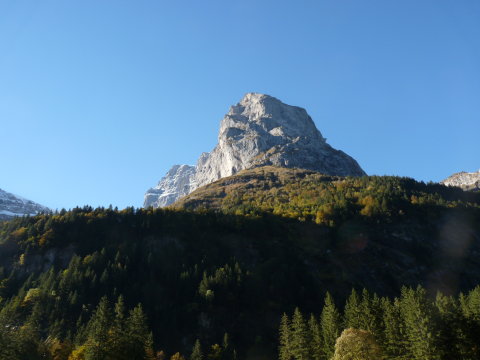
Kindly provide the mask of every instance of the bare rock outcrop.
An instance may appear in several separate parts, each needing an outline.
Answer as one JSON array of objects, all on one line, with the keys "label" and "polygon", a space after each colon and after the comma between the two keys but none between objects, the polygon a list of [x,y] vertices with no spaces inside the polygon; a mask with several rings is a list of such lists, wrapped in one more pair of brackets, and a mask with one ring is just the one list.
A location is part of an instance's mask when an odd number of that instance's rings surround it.
[{"label": "bare rock outcrop", "polygon": [[12,194],[0,189],[0,220],[7,220],[17,216],[23,216],[28,215],[33,216],[43,212],[51,212],[48,208],[39,204],[16,195]]},{"label": "bare rock outcrop", "polygon": [[144,197],[144,207],[152,207],[157,208],[166,206],[174,202],[179,198],[184,196],[190,193],[194,179],[193,178],[195,174],[195,167],[187,165],[174,165],[160,181],[156,186],[147,191]]},{"label": "bare rock outcrop", "polygon": [[[197,188],[245,169],[269,165],[292,168],[300,168],[312,170],[328,175],[351,176],[361,176],[366,174],[354,159],[343,152],[330,146],[317,128],[305,109],[285,104],[273,97],[257,93],[247,93],[239,103],[231,107],[221,122],[217,146],[209,153],[203,153],[194,168],[187,165],[175,165],[155,188],[149,190],[145,196],[144,207],[159,207],[168,205]],[[189,169],[180,174],[178,170],[183,166]]]},{"label": "bare rock outcrop", "polygon": [[445,179],[441,183],[448,186],[454,186],[462,188],[463,190],[467,190],[480,191],[480,169],[476,172],[462,172],[456,173]]}]

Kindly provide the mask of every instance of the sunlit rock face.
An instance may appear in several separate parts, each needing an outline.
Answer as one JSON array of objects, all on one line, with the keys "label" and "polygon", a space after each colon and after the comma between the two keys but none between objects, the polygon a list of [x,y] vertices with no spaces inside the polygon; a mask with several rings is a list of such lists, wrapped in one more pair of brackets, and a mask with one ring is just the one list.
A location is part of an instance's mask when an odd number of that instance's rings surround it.
[{"label": "sunlit rock face", "polygon": [[160,181],[156,186],[147,191],[144,197],[144,207],[152,207],[157,208],[166,206],[176,201],[177,199],[190,193],[193,182],[193,178],[195,174],[195,167],[187,165],[174,165]]},{"label": "sunlit rock face", "polygon": [[51,212],[48,208],[32,201],[28,200],[16,195],[12,194],[0,189],[0,220],[7,220],[17,216],[23,216],[28,215],[33,216],[43,212]]},{"label": "sunlit rock face", "polygon": [[[318,171],[324,174],[346,176],[361,176],[365,174],[356,161],[345,153],[330,146],[317,128],[305,109],[285,104],[273,97],[257,93],[247,93],[238,104],[232,106],[221,122],[218,138],[218,143],[210,153],[203,153],[200,157],[195,168],[189,167],[194,172],[184,176],[181,181],[170,180],[168,176],[178,176],[175,169],[177,165],[164,177],[156,188],[159,196],[163,196],[161,201],[155,199],[155,192],[150,190],[146,193],[144,206],[166,206],[199,187],[210,183],[224,177],[230,176],[241,170],[260,166],[271,165],[292,168],[300,168]],[[171,185],[175,183],[181,184],[177,190]],[[168,190],[162,183],[168,184]]]},{"label": "sunlit rock face", "polygon": [[441,182],[441,183],[448,186],[454,186],[462,188],[464,190],[469,190],[480,191],[480,169],[476,172],[462,172],[456,173]]}]

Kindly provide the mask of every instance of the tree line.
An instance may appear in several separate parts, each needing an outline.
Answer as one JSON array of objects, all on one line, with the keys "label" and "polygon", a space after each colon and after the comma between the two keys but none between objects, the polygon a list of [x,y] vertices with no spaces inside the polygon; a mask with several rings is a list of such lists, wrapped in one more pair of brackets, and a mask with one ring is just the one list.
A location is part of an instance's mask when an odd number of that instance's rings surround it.
[{"label": "tree line", "polygon": [[436,360],[459,359],[468,360],[478,359],[480,355],[480,285],[466,294],[461,293],[457,296],[447,296],[439,293],[433,298],[428,296],[426,290],[420,286],[416,288],[402,288],[401,296],[393,298],[380,297],[365,290],[359,295],[354,289],[346,302],[342,312],[336,305],[331,295],[327,293],[322,310],[318,315],[304,315],[297,307],[291,316],[284,313],[280,320],[279,335],[279,360],[351,360],[360,359],[379,360],[383,359],[396,360]]},{"label": "tree line", "polygon": [[[35,305],[25,322],[21,325],[12,320],[10,312],[2,311],[0,315],[0,358],[6,360],[38,360],[42,359],[55,360],[190,360],[210,359],[215,360],[237,360],[236,350],[231,343],[226,332],[220,344],[216,343],[207,348],[205,354],[199,339],[196,340],[189,356],[184,356],[179,351],[169,356],[162,350],[155,351],[151,329],[141,304],[127,312],[123,298],[121,295],[113,306],[106,297],[102,297],[98,305],[86,323],[82,323],[80,318],[74,331],[63,337],[57,337],[52,333],[45,337],[45,329],[42,325],[42,311]],[[29,295],[25,301],[30,301],[33,295]]]}]

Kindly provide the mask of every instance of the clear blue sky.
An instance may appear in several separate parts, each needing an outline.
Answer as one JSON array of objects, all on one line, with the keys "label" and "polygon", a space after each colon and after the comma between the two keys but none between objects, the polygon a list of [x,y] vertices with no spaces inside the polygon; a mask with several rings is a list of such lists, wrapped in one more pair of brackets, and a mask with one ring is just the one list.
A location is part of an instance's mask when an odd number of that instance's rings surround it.
[{"label": "clear blue sky", "polygon": [[305,107],[329,143],[354,157],[368,174],[407,176],[426,181],[438,181],[457,171],[476,171],[480,166],[480,0],[394,0],[264,1],[260,0],[176,1],[94,1],[2,0],[0,4],[0,188],[23,196],[53,208],[89,205],[142,206],[144,190],[156,184],[173,163],[194,163],[202,151],[210,151],[216,143],[219,122],[230,106],[250,91],[267,93],[287,103]]}]

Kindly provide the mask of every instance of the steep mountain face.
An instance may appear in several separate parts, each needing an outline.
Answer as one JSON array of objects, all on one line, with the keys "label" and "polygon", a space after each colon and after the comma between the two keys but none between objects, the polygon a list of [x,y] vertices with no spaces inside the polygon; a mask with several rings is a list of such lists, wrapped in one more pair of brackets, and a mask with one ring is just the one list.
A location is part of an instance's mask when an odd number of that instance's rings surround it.
[{"label": "steep mountain face", "polygon": [[0,189],[0,220],[7,220],[17,216],[31,215],[35,215],[41,212],[46,212],[50,209],[39,204],[34,202],[12,194]]},{"label": "steep mountain face", "polygon": [[167,206],[172,203],[177,199],[190,193],[193,182],[194,184],[195,167],[187,165],[174,165],[160,181],[158,185],[148,190],[144,197],[144,207],[154,207],[154,208]]},{"label": "steep mountain face", "polygon": [[[330,147],[304,108],[287,105],[275,98],[267,95],[255,93],[248,93],[237,105],[232,106],[221,122],[217,145],[211,152],[202,154],[193,170],[194,174],[184,177],[179,188],[171,187],[167,190],[159,185],[163,182],[170,184],[176,183],[169,174],[176,177],[179,165],[175,165],[161,181],[155,189],[162,195],[168,192],[169,196],[161,201],[154,200],[155,192],[149,191],[145,197],[144,206],[163,206],[171,204],[179,198],[197,188],[217,180],[234,174],[241,170],[268,165],[291,168],[299,168],[312,170],[328,175],[351,176],[361,176],[366,174],[354,159],[343,152]],[[188,187],[186,181],[190,181]]]},{"label": "steep mountain face", "polygon": [[463,190],[467,190],[480,191],[480,169],[476,172],[462,172],[456,173],[441,182],[441,183],[448,186],[454,186],[462,188]]}]

